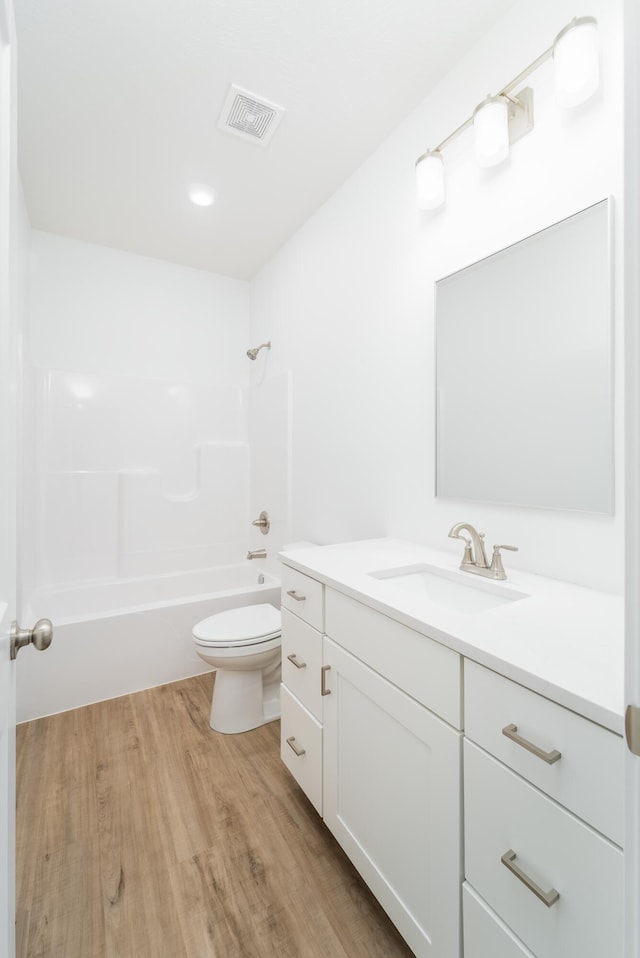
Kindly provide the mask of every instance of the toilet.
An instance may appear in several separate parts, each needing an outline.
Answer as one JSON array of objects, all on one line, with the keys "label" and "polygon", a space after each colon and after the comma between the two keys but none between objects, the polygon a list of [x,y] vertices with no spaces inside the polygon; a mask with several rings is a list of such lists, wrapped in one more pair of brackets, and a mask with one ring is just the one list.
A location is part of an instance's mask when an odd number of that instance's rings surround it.
[{"label": "toilet", "polygon": [[270,604],[258,604],[228,610],[211,616],[197,623],[192,632],[195,649],[199,657],[217,670],[214,686],[209,725],[216,731],[229,734],[244,732],[280,718],[281,638],[281,612]]}]

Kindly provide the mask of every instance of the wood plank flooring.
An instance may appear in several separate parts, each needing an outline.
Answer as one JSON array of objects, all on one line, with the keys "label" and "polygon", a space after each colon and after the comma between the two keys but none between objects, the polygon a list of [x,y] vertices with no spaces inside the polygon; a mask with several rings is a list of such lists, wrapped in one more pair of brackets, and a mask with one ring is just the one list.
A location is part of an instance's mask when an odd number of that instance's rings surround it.
[{"label": "wood plank flooring", "polygon": [[208,726],[213,674],[208,674],[28,723],[18,728],[17,911],[17,958],[303,958],[411,958],[412,954],[279,759],[279,722],[239,736],[216,735]]}]

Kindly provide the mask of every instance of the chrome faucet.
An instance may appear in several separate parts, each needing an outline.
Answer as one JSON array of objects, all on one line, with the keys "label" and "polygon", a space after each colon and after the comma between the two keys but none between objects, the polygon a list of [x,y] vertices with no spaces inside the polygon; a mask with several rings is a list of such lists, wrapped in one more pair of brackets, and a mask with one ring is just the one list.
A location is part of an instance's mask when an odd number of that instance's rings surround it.
[{"label": "chrome faucet", "polygon": [[246,558],[249,560],[254,559],[263,559],[267,557],[267,553],[265,549],[258,549],[260,550],[248,551]]},{"label": "chrome faucet", "polygon": [[[517,547],[506,545],[494,545],[491,564],[488,562],[484,545],[484,533],[480,534],[470,523],[461,522],[454,525],[449,532],[449,537],[463,539],[465,543],[464,554],[459,568],[464,571],[490,578],[501,580],[507,579],[503,564],[500,550],[518,551]],[[469,533],[470,538],[460,534],[463,530]]]}]

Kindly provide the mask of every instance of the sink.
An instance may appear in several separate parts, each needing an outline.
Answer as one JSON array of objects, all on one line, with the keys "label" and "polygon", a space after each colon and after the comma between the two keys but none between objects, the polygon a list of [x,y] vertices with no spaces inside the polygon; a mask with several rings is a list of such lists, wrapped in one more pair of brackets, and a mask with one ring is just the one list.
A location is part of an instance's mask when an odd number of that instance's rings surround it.
[{"label": "sink", "polygon": [[467,573],[443,569],[429,564],[418,564],[405,567],[381,570],[367,573],[370,577],[386,582],[395,589],[418,598],[423,597],[434,603],[459,613],[476,614],[527,598],[527,594],[513,589],[500,583]]}]

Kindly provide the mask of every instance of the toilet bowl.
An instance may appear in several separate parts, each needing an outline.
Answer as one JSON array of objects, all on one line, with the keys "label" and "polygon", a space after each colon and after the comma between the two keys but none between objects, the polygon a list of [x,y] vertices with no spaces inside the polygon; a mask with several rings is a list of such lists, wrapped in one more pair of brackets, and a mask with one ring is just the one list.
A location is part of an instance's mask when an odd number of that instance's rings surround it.
[{"label": "toilet bowl", "polygon": [[199,657],[217,670],[214,686],[209,725],[216,731],[229,734],[247,731],[280,718],[281,636],[281,612],[270,604],[259,604],[228,610],[211,616],[196,624],[192,632],[195,649]]}]

